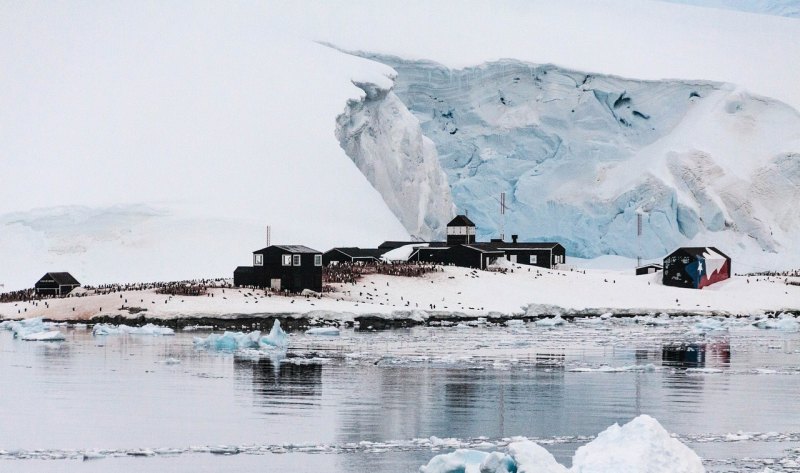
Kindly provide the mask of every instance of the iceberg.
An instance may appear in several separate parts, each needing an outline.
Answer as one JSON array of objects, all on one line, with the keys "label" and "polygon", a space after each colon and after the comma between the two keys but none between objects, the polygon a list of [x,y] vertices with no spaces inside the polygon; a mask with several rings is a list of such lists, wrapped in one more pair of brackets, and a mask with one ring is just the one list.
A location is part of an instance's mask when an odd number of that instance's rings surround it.
[{"label": "iceberg", "polygon": [[336,336],[340,335],[340,330],[335,327],[321,327],[317,328],[307,329],[305,332],[307,335],[330,336]]},{"label": "iceberg", "polygon": [[556,315],[555,317],[551,318],[546,318],[538,320],[534,323],[538,326],[547,327],[552,327],[564,325],[567,323],[560,315]]},{"label": "iceberg", "polygon": [[62,341],[66,338],[60,331],[50,331],[51,324],[44,322],[42,318],[32,318],[18,321],[5,321],[0,324],[0,328],[13,332],[15,338],[27,341]]},{"label": "iceberg", "polygon": [[116,326],[107,324],[98,324],[93,327],[92,333],[96,336],[117,335],[127,334],[136,335],[152,335],[156,336],[167,335],[174,335],[174,330],[170,328],[158,326],[150,323],[140,327],[133,327],[125,325]]},{"label": "iceberg", "polygon": [[222,334],[210,334],[207,338],[195,337],[193,340],[195,347],[224,351],[231,351],[251,349],[287,349],[289,342],[289,336],[281,329],[279,320],[275,320],[272,328],[269,334],[262,337],[260,331],[254,331],[247,333],[226,331]]},{"label": "iceberg", "polygon": [[246,349],[259,348],[260,331],[255,331],[247,333],[226,331],[222,334],[210,334],[207,338],[195,337],[193,340],[195,346],[210,349],[224,351],[234,351],[240,349]]},{"label": "iceberg", "polygon": [[46,331],[44,332],[40,332],[21,335],[20,338],[21,340],[30,341],[65,341],[65,335],[59,331]]},{"label": "iceberg", "polygon": [[276,319],[270,332],[268,335],[260,339],[259,344],[261,348],[267,348],[271,347],[278,348],[284,348],[288,347],[289,341],[289,335],[281,328],[279,320]]},{"label": "iceberg", "polygon": [[509,444],[507,453],[499,452],[489,453],[475,450],[459,449],[453,452],[436,456],[419,469],[420,473],[628,473],[705,473],[700,457],[696,453],[673,437],[653,418],[647,415],[640,415],[623,426],[614,424],[601,433],[592,441],[578,449],[573,457],[571,470],[559,464],[549,452],[538,444],[528,440],[517,441]]},{"label": "iceberg", "polygon": [[770,319],[766,318],[755,321],[752,325],[758,328],[763,329],[782,330],[780,331],[793,332],[800,331],[800,323],[795,318],[785,315],[777,319]]}]

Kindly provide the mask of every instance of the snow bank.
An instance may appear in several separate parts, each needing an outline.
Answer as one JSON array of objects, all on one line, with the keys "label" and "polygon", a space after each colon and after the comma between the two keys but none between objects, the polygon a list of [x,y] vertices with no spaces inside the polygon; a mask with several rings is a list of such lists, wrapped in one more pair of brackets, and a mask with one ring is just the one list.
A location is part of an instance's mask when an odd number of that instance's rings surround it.
[{"label": "snow bank", "polygon": [[402,261],[408,261],[408,259],[415,249],[419,247],[426,247],[429,245],[426,243],[421,243],[417,244],[411,244],[402,246],[389,251],[384,254],[381,258],[382,260],[387,262]]},{"label": "snow bank", "polygon": [[570,470],[558,463],[546,449],[528,440],[510,443],[507,454],[500,452],[487,453],[475,450],[459,449],[453,452],[436,456],[419,469],[420,473],[627,473],[701,473],[706,472],[698,455],[669,434],[654,418],[643,414],[623,426],[614,424],[598,435],[596,439],[577,450],[573,458],[573,466]]},{"label": "snow bank", "polygon": [[147,324],[140,327],[135,327],[124,325],[120,325],[116,326],[108,324],[98,324],[93,327],[92,334],[96,336],[117,335],[127,334],[134,335],[152,335],[156,336],[167,335],[174,335],[174,331],[173,329],[152,324]]}]

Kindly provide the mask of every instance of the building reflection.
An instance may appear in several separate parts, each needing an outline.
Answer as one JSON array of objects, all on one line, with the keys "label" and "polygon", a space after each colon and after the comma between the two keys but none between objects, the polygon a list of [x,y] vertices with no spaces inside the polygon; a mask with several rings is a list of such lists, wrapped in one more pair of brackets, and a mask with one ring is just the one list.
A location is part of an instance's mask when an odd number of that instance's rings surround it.
[{"label": "building reflection", "polygon": [[322,365],[318,363],[309,363],[304,360],[293,361],[284,359],[267,357],[254,359],[234,357],[234,369],[237,379],[242,382],[249,379],[253,392],[260,397],[275,400],[280,399],[290,401],[294,398],[318,397],[321,393],[322,375]]}]

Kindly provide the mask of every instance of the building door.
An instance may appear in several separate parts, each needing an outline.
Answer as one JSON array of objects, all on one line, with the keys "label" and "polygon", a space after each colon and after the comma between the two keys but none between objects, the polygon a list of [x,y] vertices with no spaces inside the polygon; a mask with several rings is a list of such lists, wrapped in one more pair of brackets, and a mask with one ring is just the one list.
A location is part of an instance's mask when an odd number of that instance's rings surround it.
[{"label": "building door", "polygon": [[279,278],[274,278],[270,280],[270,288],[275,291],[280,291],[281,289],[281,279]]},{"label": "building door", "polygon": [[509,255],[509,259],[511,263],[517,263],[517,255]]}]

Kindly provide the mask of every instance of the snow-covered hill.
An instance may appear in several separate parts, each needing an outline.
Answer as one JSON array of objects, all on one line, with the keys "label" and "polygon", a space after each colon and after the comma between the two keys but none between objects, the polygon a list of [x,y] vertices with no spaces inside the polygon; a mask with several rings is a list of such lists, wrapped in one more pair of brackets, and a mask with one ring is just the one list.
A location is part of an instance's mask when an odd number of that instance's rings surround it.
[{"label": "snow-covered hill", "polygon": [[[368,58],[391,65],[398,73],[394,92],[419,120],[425,136],[435,141],[440,164],[447,174],[455,204],[477,223],[480,238],[496,237],[503,226],[498,204],[500,191],[507,193],[506,234],[517,233],[524,239],[563,241],[570,254],[586,257],[614,254],[652,258],[662,256],[681,244],[715,244],[738,256],[760,252],[790,253],[800,244],[800,211],[794,203],[800,200],[800,113],[776,100],[755,96],[732,85],[699,81],[641,81],[506,60],[455,70],[435,63],[372,55]],[[390,167],[395,160],[390,153],[372,153],[372,169],[387,159]],[[644,212],[642,241],[636,239],[637,212]],[[372,182],[384,195],[392,193],[379,183]]]},{"label": "snow-covered hill", "polygon": [[800,18],[800,1],[796,0],[662,0],[664,1],[710,8],[737,10],[747,12],[763,14],[783,16],[793,18]]}]

